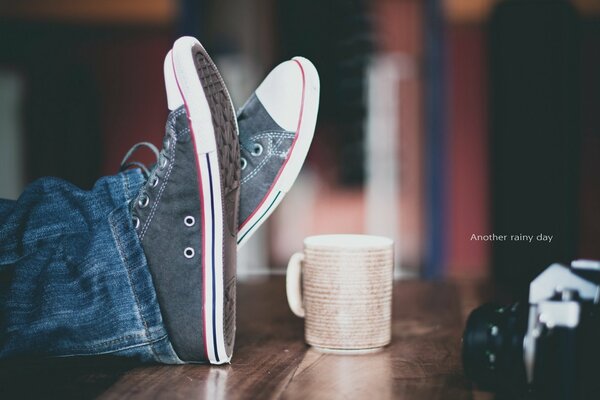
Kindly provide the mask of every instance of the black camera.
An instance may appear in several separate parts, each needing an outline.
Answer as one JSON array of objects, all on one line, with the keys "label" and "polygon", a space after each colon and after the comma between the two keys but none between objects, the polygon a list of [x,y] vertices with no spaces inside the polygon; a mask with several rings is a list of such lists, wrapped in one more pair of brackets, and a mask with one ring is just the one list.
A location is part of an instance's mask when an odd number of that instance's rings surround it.
[{"label": "black camera", "polygon": [[553,263],[530,283],[528,302],[502,306],[494,304],[486,304],[474,310],[469,316],[464,333],[462,357],[465,373],[479,388],[509,395],[513,398],[522,393],[541,399],[567,399],[571,400],[590,399],[600,399],[600,261],[576,260],[569,266]]}]

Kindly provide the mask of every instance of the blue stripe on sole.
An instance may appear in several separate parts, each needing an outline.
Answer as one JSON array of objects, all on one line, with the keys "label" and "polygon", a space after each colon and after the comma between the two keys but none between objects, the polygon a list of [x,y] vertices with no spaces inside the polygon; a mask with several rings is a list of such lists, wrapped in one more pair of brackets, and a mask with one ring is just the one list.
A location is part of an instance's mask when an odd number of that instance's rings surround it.
[{"label": "blue stripe on sole", "polygon": [[239,244],[249,233],[253,231],[254,227],[261,221],[273,206],[279,197],[282,193],[283,192],[279,191],[275,197],[268,207],[263,213],[246,232],[242,237],[238,238],[237,243]]},{"label": "blue stripe on sole", "polygon": [[212,312],[213,322],[212,326],[213,330],[213,348],[215,355],[216,361],[220,362],[218,354],[217,346],[216,319],[216,298],[215,259],[215,225],[214,198],[212,174],[209,155],[207,152],[206,157],[208,168],[209,176],[209,180],[211,200],[211,218],[212,227],[211,231],[212,243],[212,295],[212,305],[213,307]]}]

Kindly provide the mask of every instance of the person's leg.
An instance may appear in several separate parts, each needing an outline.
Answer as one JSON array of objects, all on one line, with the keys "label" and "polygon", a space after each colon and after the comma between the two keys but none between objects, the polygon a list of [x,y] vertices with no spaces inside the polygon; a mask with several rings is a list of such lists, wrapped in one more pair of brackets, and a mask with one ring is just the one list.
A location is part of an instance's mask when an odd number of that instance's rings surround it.
[{"label": "person's leg", "polygon": [[130,170],[124,173],[99,179],[91,191],[85,191],[57,178],[43,178],[31,184],[17,201],[0,201],[0,359],[19,357],[43,357],[108,354],[134,357],[144,361],[156,361],[166,363],[179,363],[170,343],[162,320],[154,288],[143,251],[132,223],[128,202],[136,196],[143,182],[143,177],[139,170]]},{"label": "person's leg", "polygon": [[12,211],[16,204],[16,200],[4,199],[0,199],[0,221],[3,221]]},{"label": "person's leg", "polygon": [[[242,109],[239,116],[240,138],[247,167],[240,182],[242,197],[239,210],[241,226],[235,229],[236,201],[214,201],[215,205],[226,204],[227,211],[222,221],[213,221],[205,232],[213,234],[216,226],[228,229],[227,246],[211,238],[211,252],[223,247],[227,268],[206,268],[199,262],[200,256],[214,263],[214,258],[197,244],[204,244],[197,221],[207,224],[203,216],[214,214],[196,210],[198,204],[212,207],[213,183],[197,186],[195,157],[189,157],[195,141],[191,141],[187,118],[182,89],[176,84],[175,66],[184,67],[183,59],[168,53],[165,65],[165,75],[171,112],[165,138],[172,146],[164,149],[145,186],[140,171],[135,171],[101,179],[89,193],[57,179],[43,179],[30,186],[17,202],[0,200],[0,359],[22,355],[64,356],[82,354],[118,354],[169,363],[181,363],[180,358],[191,361],[228,362],[233,345],[235,290],[235,237],[238,232],[239,245],[250,237],[279,203],[295,179],[303,162],[312,138],[318,103],[318,77],[311,63],[301,58],[286,62],[269,75]],[[219,155],[228,168],[211,168],[231,178],[239,165],[237,137],[224,134],[232,130],[214,128],[216,137],[202,137],[199,143],[227,138],[228,142],[218,148],[234,150]],[[218,85],[211,84],[211,103],[213,107],[230,102],[212,101],[226,90],[222,83]],[[189,63],[193,73],[182,75],[188,83],[202,78],[193,57]],[[174,350],[190,353],[190,344],[206,349],[206,355],[186,357]],[[212,117],[203,118],[202,109],[192,108],[192,113],[200,116],[197,122],[212,121]],[[215,338],[213,346],[205,347],[204,336]],[[131,213],[127,202],[136,199],[135,213]],[[125,157],[123,168],[138,163],[126,163],[131,153]],[[210,357],[210,351],[221,352],[221,357]],[[182,299],[195,307],[183,307]],[[207,270],[213,280],[203,278]],[[273,106],[278,100],[286,107]],[[228,126],[235,117],[231,111]],[[214,312],[204,312],[210,306]]]}]

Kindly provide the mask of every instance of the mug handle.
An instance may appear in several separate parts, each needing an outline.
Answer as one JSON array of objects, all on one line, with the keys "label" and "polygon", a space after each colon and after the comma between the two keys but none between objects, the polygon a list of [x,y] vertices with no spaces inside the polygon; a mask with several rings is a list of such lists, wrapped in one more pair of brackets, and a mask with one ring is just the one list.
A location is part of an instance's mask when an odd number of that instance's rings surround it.
[{"label": "mug handle", "polygon": [[301,292],[301,269],[304,258],[304,253],[299,252],[292,255],[288,263],[286,275],[286,290],[288,303],[290,308],[295,315],[302,318],[306,315],[304,310]]}]

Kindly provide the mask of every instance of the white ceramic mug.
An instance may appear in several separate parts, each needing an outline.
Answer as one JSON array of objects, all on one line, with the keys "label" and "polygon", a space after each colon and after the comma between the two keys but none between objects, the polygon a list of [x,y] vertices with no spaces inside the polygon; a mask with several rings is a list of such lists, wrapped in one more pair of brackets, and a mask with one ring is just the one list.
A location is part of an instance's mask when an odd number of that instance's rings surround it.
[{"label": "white ceramic mug", "polygon": [[378,236],[337,234],[306,237],[304,241],[304,251],[293,255],[288,263],[286,288],[289,306],[297,316],[305,318],[305,338],[307,343],[318,349],[327,351],[359,353],[373,351],[387,345],[391,340],[391,325],[393,274],[393,240]]}]

